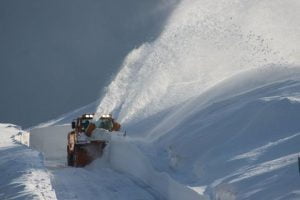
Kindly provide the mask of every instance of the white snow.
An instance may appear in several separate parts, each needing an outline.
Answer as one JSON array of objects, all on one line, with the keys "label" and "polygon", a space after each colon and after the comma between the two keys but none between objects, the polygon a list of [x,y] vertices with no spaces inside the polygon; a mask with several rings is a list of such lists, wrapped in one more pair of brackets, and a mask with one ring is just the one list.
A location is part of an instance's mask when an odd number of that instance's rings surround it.
[{"label": "white snow", "polygon": [[[158,172],[153,168],[151,163],[140,151],[136,146],[129,141],[121,134],[116,133],[112,135],[109,145],[106,149],[104,158],[83,169],[66,168],[61,166],[66,165],[66,143],[67,133],[71,130],[69,125],[59,125],[55,126],[34,128],[31,130],[30,141],[31,147],[43,153],[46,160],[46,166],[52,170],[53,176],[53,186],[59,199],[83,199],[87,197],[90,199],[96,199],[100,197],[111,199],[123,199],[125,195],[129,199],[168,199],[172,200],[181,199],[202,199],[201,196],[189,188],[176,182],[168,174]],[[88,188],[82,192],[79,187],[84,185]],[[107,191],[107,187],[113,188]]]},{"label": "white snow", "polygon": [[113,113],[124,126],[131,140],[150,161],[156,170],[166,173],[181,184],[194,188],[206,186],[204,193],[214,199],[273,199],[281,197],[285,199],[300,198],[296,191],[298,187],[297,181],[298,175],[296,161],[300,139],[299,135],[300,129],[299,120],[300,106],[299,102],[300,76],[300,50],[297,44],[300,40],[299,29],[299,1],[292,0],[284,1],[251,1],[187,0],[181,2],[173,13],[160,37],[154,42],[144,44],[130,53],[124,61],[121,70],[109,86],[98,108],[98,115],[102,113]]},{"label": "white snow", "polygon": [[275,142],[270,142],[267,144],[261,147],[254,149],[249,152],[239,155],[238,155],[231,159],[231,160],[246,159],[256,160],[257,159],[265,152],[269,149],[275,147],[275,146],[285,142],[289,140],[291,140],[300,135],[300,133],[298,133],[291,136],[281,139]]},{"label": "white snow", "polygon": [[[295,199],[299,198],[297,182],[298,174],[296,161],[298,153],[297,145],[300,141],[300,128],[298,120],[300,105],[299,101],[291,101],[290,98],[297,97],[300,86],[299,68],[295,67],[285,68],[278,67],[262,70],[250,70],[237,75],[215,86],[206,92],[180,105],[175,106],[138,122],[128,123],[123,129],[127,130],[127,137],[117,134],[113,136],[103,158],[96,161],[84,169],[64,168],[66,154],[65,149],[67,133],[70,129],[70,124],[62,125],[39,127],[31,129],[30,145],[43,153],[46,159],[46,165],[50,168],[53,175],[52,183],[58,199],[82,199],[87,196],[92,200],[99,196],[110,199],[122,199],[123,193],[131,199],[223,199]],[[80,183],[87,185],[89,189],[79,193]],[[275,75],[270,79],[269,74]]]},{"label": "white snow", "polygon": [[[103,157],[84,168],[80,169],[65,167],[66,157],[66,137],[70,127],[71,120],[84,113],[92,112],[97,108],[94,103],[30,130],[30,147],[36,149],[44,155],[46,165],[52,174],[52,186],[58,199],[168,199],[172,200],[205,199],[221,200],[296,199],[300,198],[297,161],[300,139],[300,103],[299,99],[300,83],[300,50],[297,44],[300,40],[299,29],[299,0],[252,1],[186,0],[179,4],[167,23],[164,30],[156,41],[142,45],[131,52],[124,61],[120,71],[108,87],[97,109],[96,117],[104,113],[112,113],[122,124],[123,131],[127,130],[127,136],[113,135]],[[45,174],[45,189],[52,191],[47,172],[42,165],[41,169]],[[25,184],[30,189],[36,182],[28,177],[30,184],[23,180],[23,172],[19,184]],[[23,146],[19,156],[34,151]],[[18,144],[0,143],[9,153],[14,154],[7,146]],[[13,161],[2,153],[5,149],[0,151],[4,160]],[[8,182],[0,183],[10,189]],[[26,137],[18,136],[25,143]]]},{"label": "white snow", "polygon": [[18,143],[13,137],[22,131],[17,126],[10,124],[0,124],[0,134],[1,138],[0,143],[0,169],[1,173],[0,184],[0,199],[27,199],[56,200],[56,195],[53,189],[50,181],[51,175],[46,169],[43,164],[43,158],[40,153]]},{"label": "white snow", "polygon": [[86,168],[69,168],[57,169],[53,170],[53,186],[57,195],[57,199],[69,200],[74,199],[89,199],[93,200],[102,199],[114,199],[118,200],[125,199],[139,200],[140,199],[151,200],[158,199],[151,192],[147,190],[147,186],[141,183],[137,182],[133,182],[131,178],[121,173],[114,171],[108,167],[94,167],[90,166]]},{"label": "white snow", "polygon": [[297,162],[297,159],[298,153],[294,153],[296,154],[292,154],[285,156],[269,161],[253,166],[249,167],[250,168],[243,169],[237,172],[238,173],[233,175],[236,176],[238,176],[238,178],[236,178],[230,181],[230,183],[233,183],[244,180],[245,179],[260,175],[266,173],[273,172],[271,171],[277,170],[284,167],[288,166]]},{"label": "white snow", "polygon": [[191,200],[195,199],[205,199],[203,196],[198,194],[189,188],[174,181],[167,173],[161,172],[156,171],[153,167],[151,163],[134,144],[131,144],[130,140],[124,140],[118,137],[115,137],[110,144],[109,154],[111,167],[119,171],[130,175],[138,179],[148,185],[160,196],[164,199],[176,200],[187,199]]}]

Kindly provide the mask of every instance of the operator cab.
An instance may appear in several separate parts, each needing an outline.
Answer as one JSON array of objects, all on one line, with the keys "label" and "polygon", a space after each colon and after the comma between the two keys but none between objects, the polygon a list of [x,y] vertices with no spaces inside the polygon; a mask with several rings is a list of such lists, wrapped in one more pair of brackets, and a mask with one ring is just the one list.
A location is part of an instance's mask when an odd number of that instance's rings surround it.
[{"label": "operator cab", "polygon": [[94,114],[85,114],[75,120],[72,121],[72,129],[76,129],[80,132],[85,132],[91,121],[93,120]]},{"label": "operator cab", "polygon": [[108,115],[102,115],[98,121],[97,120],[96,126],[99,128],[106,129],[104,130],[112,131],[114,126],[114,122],[111,114],[106,114]]}]

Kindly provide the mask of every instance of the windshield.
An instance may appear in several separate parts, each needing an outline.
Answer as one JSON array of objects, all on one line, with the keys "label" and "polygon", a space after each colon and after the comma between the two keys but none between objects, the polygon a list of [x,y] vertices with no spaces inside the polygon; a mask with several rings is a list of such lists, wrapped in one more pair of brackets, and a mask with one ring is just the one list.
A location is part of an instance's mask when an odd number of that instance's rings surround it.
[{"label": "windshield", "polygon": [[103,118],[105,119],[100,119],[100,124],[99,128],[102,128],[108,130],[112,130],[113,126],[112,120],[111,119],[107,119]]},{"label": "windshield", "polygon": [[83,119],[81,123],[83,131],[84,129],[84,132],[87,128],[90,122],[91,121],[87,119]]}]

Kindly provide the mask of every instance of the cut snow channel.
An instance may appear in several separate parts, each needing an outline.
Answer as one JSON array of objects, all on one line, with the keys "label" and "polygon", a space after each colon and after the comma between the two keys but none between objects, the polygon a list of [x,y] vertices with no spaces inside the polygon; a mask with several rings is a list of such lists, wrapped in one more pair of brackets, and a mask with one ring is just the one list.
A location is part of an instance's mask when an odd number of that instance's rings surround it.
[{"label": "cut snow channel", "polygon": [[67,155],[66,151],[67,139],[67,135],[70,130],[70,125],[58,125],[60,126],[41,127],[33,128],[30,132],[30,141],[31,147],[43,153],[45,159],[45,163],[52,173],[53,174],[52,183],[56,193],[57,199],[67,200],[76,199],[87,199],[91,200],[102,199],[113,199],[117,200],[126,199],[138,200],[139,199],[152,200],[156,199],[153,194],[149,193],[146,186],[136,184],[133,180],[122,174],[109,169],[107,165],[103,167],[101,163],[97,165],[98,160],[85,168],[76,168],[66,167],[66,159]]},{"label": "cut snow channel", "polygon": [[[59,126],[54,126],[31,129],[30,142],[31,146],[44,154],[47,164],[51,163],[51,167],[53,175],[53,183],[58,199],[98,199],[100,197],[106,199],[156,199],[179,200],[185,199],[188,200],[195,200],[204,199],[204,197],[191,189],[174,181],[170,176],[165,173],[160,173],[155,170],[149,161],[127,137],[116,135],[111,135],[113,136],[106,150],[105,156],[99,160],[94,161],[92,164],[84,168],[58,168],[58,166],[65,165],[66,155],[67,134],[70,130],[70,125],[63,125]],[[80,190],[81,186],[84,186],[85,190]]]}]

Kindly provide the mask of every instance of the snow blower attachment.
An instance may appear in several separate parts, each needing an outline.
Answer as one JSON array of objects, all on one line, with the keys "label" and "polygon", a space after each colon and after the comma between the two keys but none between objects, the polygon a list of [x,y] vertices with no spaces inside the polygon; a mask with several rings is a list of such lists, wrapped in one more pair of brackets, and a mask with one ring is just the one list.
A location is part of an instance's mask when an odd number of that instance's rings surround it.
[{"label": "snow blower attachment", "polygon": [[104,149],[110,139],[110,134],[115,131],[119,131],[121,127],[120,123],[115,122],[111,115],[102,115],[97,121],[93,121],[94,115],[92,114],[85,114],[72,122],[72,131],[68,135],[67,156],[68,166],[83,167],[89,164],[94,160],[102,155]]}]

